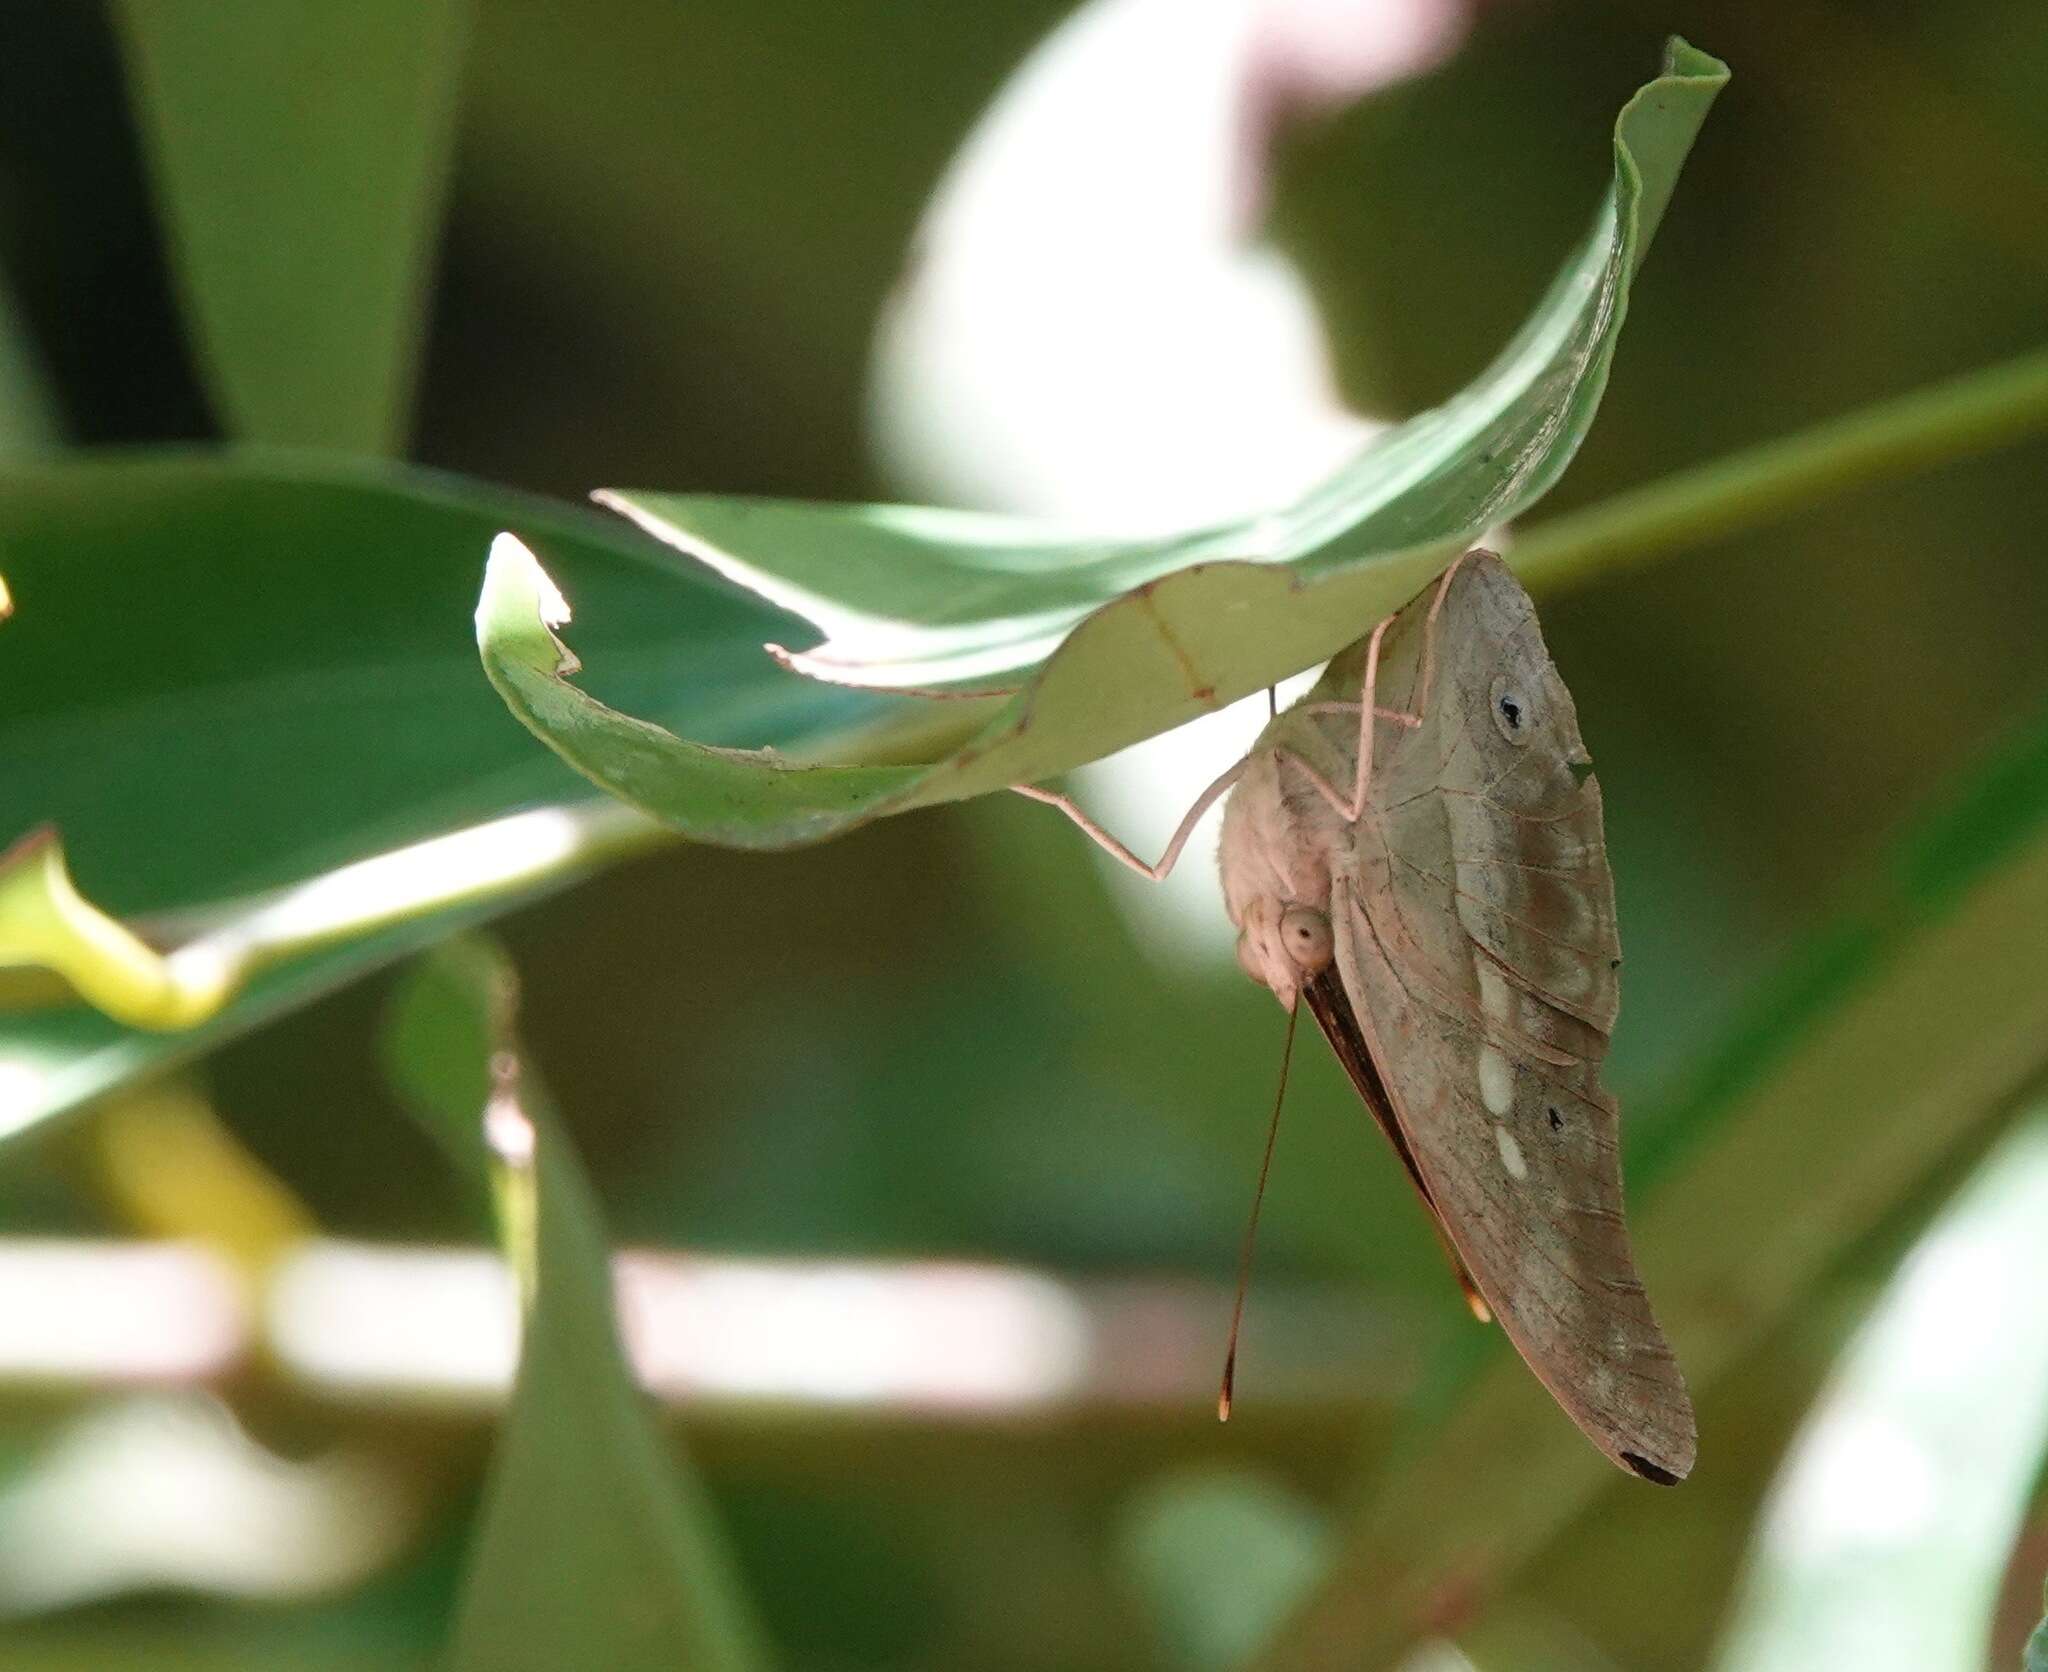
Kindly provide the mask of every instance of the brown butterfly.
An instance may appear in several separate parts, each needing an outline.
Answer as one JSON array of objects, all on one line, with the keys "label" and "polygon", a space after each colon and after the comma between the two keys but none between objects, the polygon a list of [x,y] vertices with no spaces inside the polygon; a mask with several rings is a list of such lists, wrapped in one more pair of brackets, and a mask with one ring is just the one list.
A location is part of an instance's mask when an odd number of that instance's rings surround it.
[{"label": "brown butterfly", "polygon": [[[1402,1159],[1477,1316],[1497,1318],[1532,1370],[1586,1435],[1619,1466],[1660,1485],[1683,1480],[1695,1460],[1696,1431],[1685,1384],[1637,1276],[1623,1215],[1617,1104],[1598,1081],[1617,1011],[1620,958],[1601,804],[1571,698],[1545,649],[1530,598],[1497,555],[1473,550],[1365,639],[1338,656],[1303,700],[1272,719],[1249,754],[1202,793],[1157,865],[1146,865],[1060,795],[1019,785],[1021,792],[1058,806],[1121,860],[1155,879],[1168,873],[1202,813],[1228,790],[1218,857],[1240,964],[1294,1015],[1303,1000]],[[1228,1410],[1236,1324],[1220,1409]]]}]

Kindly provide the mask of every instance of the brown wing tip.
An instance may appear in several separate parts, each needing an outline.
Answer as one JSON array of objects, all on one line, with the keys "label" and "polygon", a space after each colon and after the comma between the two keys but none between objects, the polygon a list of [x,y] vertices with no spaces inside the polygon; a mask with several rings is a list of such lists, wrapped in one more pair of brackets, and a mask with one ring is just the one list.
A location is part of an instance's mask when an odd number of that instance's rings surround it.
[{"label": "brown wing tip", "polygon": [[1632,1472],[1642,1479],[1661,1486],[1676,1486],[1685,1479],[1684,1473],[1675,1473],[1634,1452],[1625,1450],[1620,1453],[1620,1461]]}]

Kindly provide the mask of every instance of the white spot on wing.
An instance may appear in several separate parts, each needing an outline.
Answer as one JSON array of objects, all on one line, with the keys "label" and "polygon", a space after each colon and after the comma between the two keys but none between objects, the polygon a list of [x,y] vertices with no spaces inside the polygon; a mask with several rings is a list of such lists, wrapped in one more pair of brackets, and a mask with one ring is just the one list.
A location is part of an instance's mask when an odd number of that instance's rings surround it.
[{"label": "white spot on wing", "polygon": [[1496,1123],[1496,1139],[1502,1163],[1508,1174],[1517,1181],[1527,1177],[1527,1164],[1518,1141],[1506,1126]]},{"label": "white spot on wing", "polygon": [[1513,1010],[1513,996],[1506,981],[1490,963],[1480,959],[1476,969],[1482,1010],[1489,1020],[1505,1025],[1511,1021]]},{"label": "white spot on wing", "polygon": [[1482,1099],[1489,1112],[1497,1116],[1506,1115],[1512,1109],[1514,1087],[1512,1067],[1505,1055],[1496,1047],[1489,1045],[1482,1048],[1478,1063],[1478,1080]]}]

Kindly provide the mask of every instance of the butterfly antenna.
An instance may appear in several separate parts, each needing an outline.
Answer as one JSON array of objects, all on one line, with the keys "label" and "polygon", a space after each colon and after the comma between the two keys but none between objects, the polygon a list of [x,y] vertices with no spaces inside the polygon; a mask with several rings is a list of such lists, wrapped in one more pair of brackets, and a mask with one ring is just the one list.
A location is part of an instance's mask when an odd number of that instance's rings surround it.
[{"label": "butterfly antenna", "polygon": [[1278,709],[1277,702],[1277,686],[1268,685],[1267,689],[1269,712],[1269,718],[1277,718]]},{"label": "butterfly antenna", "polygon": [[1279,1119],[1285,1091],[1299,1011],[1299,998],[1289,1012],[1279,1081],[1260,1168],[1254,1198],[1242,1245],[1240,1265],[1217,1406],[1219,1421],[1228,1422],[1231,1413],[1240,1330],[1248,1292],[1258,1222],[1276,1144]]}]

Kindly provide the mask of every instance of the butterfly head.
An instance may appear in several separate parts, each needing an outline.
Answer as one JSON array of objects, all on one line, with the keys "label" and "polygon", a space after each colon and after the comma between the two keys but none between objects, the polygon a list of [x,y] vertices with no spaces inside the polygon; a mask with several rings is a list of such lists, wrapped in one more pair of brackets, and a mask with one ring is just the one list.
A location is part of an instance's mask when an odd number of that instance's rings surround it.
[{"label": "butterfly head", "polygon": [[1245,903],[1240,920],[1236,958],[1246,974],[1271,989],[1284,1008],[1292,1009],[1303,986],[1328,967],[1333,957],[1333,938],[1327,913],[1312,905],[1285,901],[1273,895],[1260,895]]},{"label": "butterfly head", "polygon": [[[1304,986],[1330,966],[1334,950],[1330,914],[1333,868],[1349,831],[1322,799],[1283,777],[1280,747],[1262,747],[1254,751],[1225,806],[1218,848],[1220,877],[1227,915],[1238,930],[1236,957],[1244,972],[1273,992],[1283,1008],[1292,1010]],[[1294,735],[1284,730],[1298,710],[1288,710],[1277,723],[1283,744]]]}]

